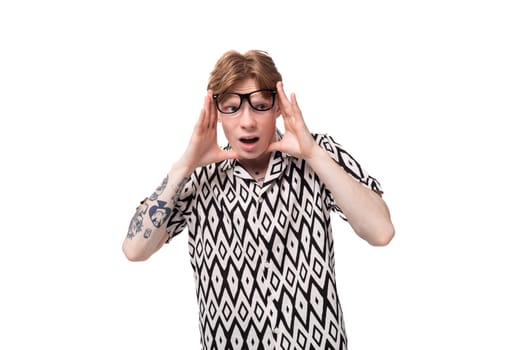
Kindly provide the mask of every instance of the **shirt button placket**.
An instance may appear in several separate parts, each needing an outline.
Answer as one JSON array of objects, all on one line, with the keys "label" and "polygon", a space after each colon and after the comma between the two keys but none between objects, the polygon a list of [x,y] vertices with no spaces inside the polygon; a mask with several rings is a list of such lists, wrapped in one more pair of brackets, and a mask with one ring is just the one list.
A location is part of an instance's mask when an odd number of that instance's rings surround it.
[{"label": "shirt button placket", "polygon": [[[271,264],[268,260],[268,253],[263,243],[260,238],[264,233],[261,229],[260,217],[257,215],[258,224],[257,235],[258,245],[260,257],[262,262],[261,266],[262,270],[261,283],[262,281],[262,288],[265,294],[264,298],[266,305],[266,314],[270,321],[270,325],[272,332],[274,342],[273,349],[280,349],[278,343],[280,330],[276,328],[277,312],[275,308],[275,299],[271,289],[270,278],[272,270],[271,268]],[[262,209],[261,207],[264,202],[264,192],[257,184],[254,189],[254,194],[257,207],[257,214],[261,213]]]},{"label": "shirt button placket", "polygon": [[266,306],[265,314],[269,321],[271,329],[274,342],[274,348],[278,349],[277,343],[278,339],[278,334],[276,331],[276,327],[277,311],[275,308],[275,300],[274,295],[272,292],[270,281],[271,272],[271,263],[267,259],[267,254],[264,254],[265,249],[263,244],[259,240],[259,253],[261,260],[260,271],[260,279],[262,290],[264,294],[263,298]]},{"label": "shirt button placket", "polygon": [[280,331],[276,326],[277,322],[277,311],[275,307],[275,296],[272,289],[270,281],[270,277],[272,274],[272,269],[271,264],[268,260],[263,260],[263,265],[265,280],[265,286],[266,294],[265,296],[267,308],[267,313],[269,318],[273,336],[277,344]]}]

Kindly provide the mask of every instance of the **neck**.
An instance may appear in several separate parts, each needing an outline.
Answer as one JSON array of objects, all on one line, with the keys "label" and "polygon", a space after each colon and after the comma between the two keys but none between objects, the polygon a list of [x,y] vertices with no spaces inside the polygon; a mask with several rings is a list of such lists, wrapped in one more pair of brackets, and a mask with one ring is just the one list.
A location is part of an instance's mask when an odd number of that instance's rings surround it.
[{"label": "neck", "polygon": [[259,177],[263,177],[265,174],[267,166],[268,166],[270,155],[268,154],[256,159],[245,159],[239,160],[240,164],[254,177],[258,178]]}]

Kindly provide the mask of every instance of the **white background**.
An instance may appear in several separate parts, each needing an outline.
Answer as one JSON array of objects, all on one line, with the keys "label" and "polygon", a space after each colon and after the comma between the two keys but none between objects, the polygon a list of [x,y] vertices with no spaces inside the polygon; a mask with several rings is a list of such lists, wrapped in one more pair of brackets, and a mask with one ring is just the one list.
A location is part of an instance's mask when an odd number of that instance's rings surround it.
[{"label": "white background", "polygon": [[184,234],[144,263],[128,263],[120,249],[136,204],[155,189],[185,147],[204,98],[208,75],[219,56],[226,50],[264,49],[273,56],[284,78],[285,91],[296,93],[310,130],[329,133],[342,143],[383,186],[398,235],[388,247],[375,248],[360,240],[342,221],[334,217],[338,281],[351,349],[525,349],[523,186],[523,130],[525,86],[525,14],[518,1],[321,1],[312,5],[306,1],[22,1],[4,1],[0,5],[1,226],[0,231],[0,349],[199,349],[197,304]]}]

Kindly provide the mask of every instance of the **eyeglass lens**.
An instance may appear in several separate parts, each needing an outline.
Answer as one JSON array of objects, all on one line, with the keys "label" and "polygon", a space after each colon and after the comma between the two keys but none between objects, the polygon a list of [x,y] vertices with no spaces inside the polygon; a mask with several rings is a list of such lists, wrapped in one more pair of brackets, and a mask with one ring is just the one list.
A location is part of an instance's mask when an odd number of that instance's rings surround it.
[{"label": "eyeglass lens", "polygon": [[218,96],[217,101],[217,106],[219,110],[223,113],[230,114],[237,112],[240,108],[245,97],[248,101],[248,102],[253,109],[257,111],[266,111],[272,108],[274,103],[274,99],[275,95],[271,90],[264,90],[262,91],[256,91],[249,94],[244,95],[235,93],[225,93]]}]

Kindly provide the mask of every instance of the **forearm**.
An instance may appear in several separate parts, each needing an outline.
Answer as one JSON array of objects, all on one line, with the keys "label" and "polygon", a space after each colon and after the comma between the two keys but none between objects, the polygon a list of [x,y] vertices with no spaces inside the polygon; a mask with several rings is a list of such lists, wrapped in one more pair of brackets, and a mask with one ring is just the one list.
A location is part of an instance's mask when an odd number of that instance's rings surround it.
[{"label": "forearm", "polygon": [[334,161],[326,151],[317,145],[316,145],[307,162],[314,170],[333,195],[335,201],[344,214],[356,233],[372,245],[386,245],[392,238],[394,234],[394,229],[390,218],[390,214],[386,204],[379,194],[369,189],[360,183],[346,172],[338,163]]},{"label": "forearm", "polygon": [[169,217],[188,177],[192,170],[179,161],[173,165],[163,182],[150,197],[146,198],[138,207],[130,223],[127,235],[123,243],[122,249],[128,259],[134,261],[142,261],[147,259],[161,247],[162,247],[168,238],[167,226]]}]

